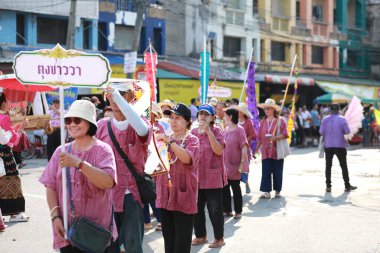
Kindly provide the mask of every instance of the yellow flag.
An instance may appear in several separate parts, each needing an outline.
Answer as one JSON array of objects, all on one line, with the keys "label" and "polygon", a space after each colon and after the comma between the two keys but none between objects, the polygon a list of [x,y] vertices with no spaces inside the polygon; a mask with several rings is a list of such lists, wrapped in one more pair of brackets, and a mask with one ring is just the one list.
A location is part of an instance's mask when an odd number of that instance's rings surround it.
[{"label": "yellow flag", "polygon": [[380,111],[376,109],[374,109],[374,113],[377,125],[380,125]]},{"label": "yellow flag", "polygon": [[292,132],[294,125],[294,119],[293,119],[295,114],[295,110],[294,101],[292,104],[291,114],[290,112],[288,123],[288,142],[290,145],[292,138]]}]

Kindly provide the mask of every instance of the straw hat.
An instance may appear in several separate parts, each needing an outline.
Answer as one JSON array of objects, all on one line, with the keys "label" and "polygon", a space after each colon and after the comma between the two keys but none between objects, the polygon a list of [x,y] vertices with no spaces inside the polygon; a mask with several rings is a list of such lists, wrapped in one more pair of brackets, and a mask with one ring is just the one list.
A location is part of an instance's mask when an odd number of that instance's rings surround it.
[{"label": "straw hat", "polygon": [[157,117],[161,118],[163,117],[163,113],[160,107],[156,102],[152,101],[152,113],[156,115]]},{"label": "straw hat", "polygon": [[217,98],[214,97],[209,100],[209,104],[213,106],[216,106],[218,103],[219,102]]},{"label": "straw hat", "polygon": [[264,103],[261,103],[257,105],[259,107],[263,109],[268,107],[272,107],[273,108],[277,111],[280,111],[281,107],[276,104],[275,100],[269,98],[267,99],[266,99]]},{"label": "straw hat", "polygon": [[113,89],[118,89],[116,90],[125,92],[129,90],[133,90],[133,80],[130,80],[122,78],[111,78],[109,84]]},{"label": "straw hat", "polygon": [[249,111],[247,105],[245,103],[241,103],[238,105],[233,105],[230,107],[238,110],[238,111],[243,113],[244,114],[250,119],[254,118],[253,117],[252,115]]},{"label": "straw hat", "polygon": [[96,112],[94,104],[92,102],[85,100],[75,100],[69,109],[69,111],[65,114],[64,118],[76,117],[79,118],[83,119],[89,122],[97,127],[96,116]]},{"label": "straw hat", "polygon": [[158,103],[158,105],[161,109],[162,106],[166,106],[164,105],[171,107],[169,108],[173,108],[175,104],[176,103],[174,103],[168,99],[163,100],[162,102]]}]

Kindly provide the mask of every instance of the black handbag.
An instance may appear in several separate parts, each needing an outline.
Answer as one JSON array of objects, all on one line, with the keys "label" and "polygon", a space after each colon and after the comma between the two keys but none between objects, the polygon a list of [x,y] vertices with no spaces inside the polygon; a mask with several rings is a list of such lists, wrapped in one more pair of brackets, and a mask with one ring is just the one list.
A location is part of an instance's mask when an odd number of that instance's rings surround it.
[{"label": "black handbag", "polygon": [[[104,253],[106,248],[110,243],[112,237],[113,217],[114,219],[113,210],[113,205],[112,207],[112,212],[109,230],[106,229],[102,226],[90,220],[85,217],[78,217],[74,219],[71,225],[68,230],[67,236],[72,246],[74,246],[83,251],[87,253]],[[72,191],[70,177],[70,171],[67,167],[66,171],[67,179],[67,186],[69,194],[70,201],[70,205],[71,213],[73,217],[75,212],[72,197]],[[70,152],[71,144],[68,151]]]},{"label": "black handbag", "polygon": [[146,173],[145,172],[143,176],[138,175],[135,168],[129,159],[123,151],[120,146],[116,139],[116,138],[112,129],[110,120],[109,119],[107,123],[109,135],[115,147],[127,166],[134,177],[136,181],[141,198],[142,202],[145,204],[151,203],[155,201],[156,199],[156,192],[155,183],[150,175]]}]

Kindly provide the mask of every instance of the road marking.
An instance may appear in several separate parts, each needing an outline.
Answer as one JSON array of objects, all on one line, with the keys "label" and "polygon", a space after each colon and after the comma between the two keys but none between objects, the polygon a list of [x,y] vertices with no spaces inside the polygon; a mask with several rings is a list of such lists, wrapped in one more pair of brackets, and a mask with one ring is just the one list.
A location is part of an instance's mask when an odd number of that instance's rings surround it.
[{"label": "road marking", "polygon": [[22,195],[29,197],[39,198],[42,199],[46,200],[46,196],[40,195],[38,195],[25,193]]}]

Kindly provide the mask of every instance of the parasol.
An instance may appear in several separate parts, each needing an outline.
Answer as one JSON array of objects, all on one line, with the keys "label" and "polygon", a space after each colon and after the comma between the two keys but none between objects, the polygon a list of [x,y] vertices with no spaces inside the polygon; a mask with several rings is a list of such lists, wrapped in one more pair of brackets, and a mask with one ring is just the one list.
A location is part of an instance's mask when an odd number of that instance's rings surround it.
[{"label": "parasol", "polygon": [[328,93],[318,97],[314,100],[314,103],[320,104],[324,104],[339,103],[339,104],[348,103],[352,98],[352,96],[346,94],[340,93]]},{"label": "parasol", "polygon": [[354,96],[353,97],[344,116],[346,119],[350,130],[349,134],[345,135],[346,140],[351,140],[355,133],[362,127],[363,111],[363,106],[361,105],[361,101],[358,97]]}]

